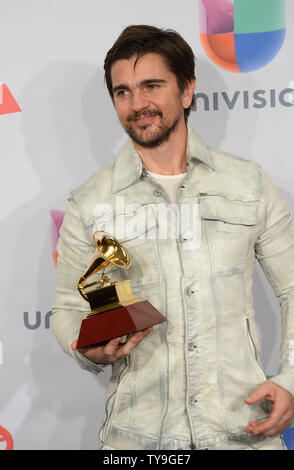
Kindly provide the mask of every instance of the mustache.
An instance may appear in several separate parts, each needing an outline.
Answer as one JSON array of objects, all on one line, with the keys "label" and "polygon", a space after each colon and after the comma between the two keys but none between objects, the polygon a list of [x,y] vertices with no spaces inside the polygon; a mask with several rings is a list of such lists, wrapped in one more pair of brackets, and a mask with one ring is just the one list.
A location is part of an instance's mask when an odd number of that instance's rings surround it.
[{"label": "mustache", "polygon": [[154,111],[151,111],[146,110],[142,111],[136,112],[129,116],[128,115],[127,121],[129,122],[135,120],[137,120],[143,117],[150,117],[158,115],[158,116],[162,117],[162,112],[158,110]]}]

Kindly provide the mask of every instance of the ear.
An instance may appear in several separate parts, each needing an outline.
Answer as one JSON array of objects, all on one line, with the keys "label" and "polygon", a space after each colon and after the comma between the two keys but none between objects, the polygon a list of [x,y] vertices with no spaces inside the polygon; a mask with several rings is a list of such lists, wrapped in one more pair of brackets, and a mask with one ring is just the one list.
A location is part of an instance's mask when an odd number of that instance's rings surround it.
[{"label": "ear", "polygon": [[187,84],[185,89],[183,93],[183,106],[185,109],[190,107],[192,102],[193,97],[196,86],[196,81],[195,79],[191,79]]}]

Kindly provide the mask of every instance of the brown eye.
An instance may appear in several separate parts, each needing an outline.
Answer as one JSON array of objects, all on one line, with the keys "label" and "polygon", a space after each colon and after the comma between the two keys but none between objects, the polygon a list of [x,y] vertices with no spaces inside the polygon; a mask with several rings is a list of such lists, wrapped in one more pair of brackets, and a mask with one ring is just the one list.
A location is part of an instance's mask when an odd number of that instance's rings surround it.
[{"label": "brown eye", "polygon": [[127,95],[128,93],[128,91],[124,89],[120,89],[122,90],[119,90],[114,94],[118,97],[123,97]]},{"label": "brown eye", "polygon": [[153,84],[149,84],[147,87],[148,89],[153,90],[159,88],[159,85],[155,83]]}]

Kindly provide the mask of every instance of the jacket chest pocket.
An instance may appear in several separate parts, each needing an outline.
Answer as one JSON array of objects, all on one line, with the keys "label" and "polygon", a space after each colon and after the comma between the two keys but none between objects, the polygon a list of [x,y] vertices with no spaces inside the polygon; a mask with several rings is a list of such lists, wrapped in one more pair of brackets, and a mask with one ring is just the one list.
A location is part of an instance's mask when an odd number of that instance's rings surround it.
[{"label": "jacket chest pocket", "polygon": [[204,227],[203,236],[207,237],[214,274],[222,274],[243,271],[249,255],[254,258],[254,239],[256,220],[256,209],[254,201],[248,201],[237,199],[231,199],[223,196],[213,195],[201,195],[201,216]]}]

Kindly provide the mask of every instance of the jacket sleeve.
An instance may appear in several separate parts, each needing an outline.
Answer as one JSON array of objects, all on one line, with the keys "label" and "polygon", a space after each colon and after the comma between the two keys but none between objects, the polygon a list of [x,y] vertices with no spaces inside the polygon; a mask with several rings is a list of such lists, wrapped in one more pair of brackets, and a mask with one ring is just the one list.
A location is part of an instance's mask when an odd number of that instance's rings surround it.
[{"label": "jacket sleeve", "polygon": [[263,215],[264,224],[261,231],[256,241],[255,248],[256,257],[259,262],[279,301],[280,306],[282,330],[280,354],[280,362],[277,375],[269,379],[294,395],[294,228],[292,222],[292,217],[286,206],[286,203],[268,177],[265,172],[261,170],[262,193]]},{"label": "jacket sleeve", "polygon": [[60,232],[60,236],[57,249],[58,251],[58,256],[56,278],[56,291],[54,303],[52,310],[53,314],[51,318],[51,327],[60,345],[65,352],[76,360],[82,368],[94,373],[97,373],[103,370],[104,366],[96,364],[88,360],[83,354],[72,350],[71,346],[72,342],[78,338],[81,322],[89,312],[89,303],[82,298],[77,289],[78,280],[89,264],[95,250],[95,246],[91,241],[91,234],[88,234],[80,218],[77,205],[71,196],[68,205]]}]

